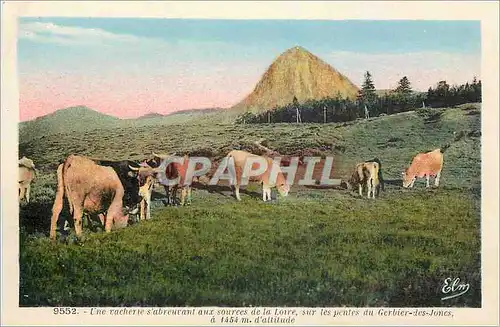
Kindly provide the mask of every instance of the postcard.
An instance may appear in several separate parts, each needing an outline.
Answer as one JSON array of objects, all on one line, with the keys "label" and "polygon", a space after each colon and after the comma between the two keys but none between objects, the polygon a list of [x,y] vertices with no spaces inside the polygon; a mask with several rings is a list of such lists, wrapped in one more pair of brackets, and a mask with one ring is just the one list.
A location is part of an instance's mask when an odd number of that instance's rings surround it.
[{"label": "postcard", "polygon": [[498,324],[498,54],[498,2],[146,2],[6,2],[2,3],[2,322],[7,325],[198,325],[202,326],[335,325],[475,325]]}]

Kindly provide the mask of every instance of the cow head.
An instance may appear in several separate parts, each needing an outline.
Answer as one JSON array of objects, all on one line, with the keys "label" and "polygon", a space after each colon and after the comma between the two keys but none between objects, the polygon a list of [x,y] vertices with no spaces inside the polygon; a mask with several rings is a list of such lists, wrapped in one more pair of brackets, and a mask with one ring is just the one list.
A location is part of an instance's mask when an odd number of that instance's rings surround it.
[{"label": "cow head", "polygon": [[408,169],[406,169],[402,174],[403,187],[406,188],[407,188],[411,185],[412,185],[416,178],[417,177],[413,174],[410,174]]},{"label": "cow head", "polygon": [[34,161],[24,156],[20,159],[19,158],[19,162],[18,162],[20,166],[25,166],[23,167],[29,168],[34,170],[35,168]]},{"label": "cow head", "polygon": [[30,159],[24,156],[18,161],[19,166],[22,166],[27,168],[33,171],[33,178],[34,180],[37,176],[39,172],[34,163],[33,160]]},{"label": "cow head", "polygon": [[290,186],[285,182],[281,182],[283,183],[279,183],[276,185],[277,189],[281,196],[282,196],[286,197],[288,194],[290,190]]},{"label": "cow head", "polygon": [[[135,167],[129,166],[130,170],[135,172],[137,177],[136,177],[139,183],[140,188],[147,184],[152,186],[153,185],[157,182],[157,176],[161,169],[156,167],[152,167],[148,165],[147,161],[144,161],[139,164],[139,167]],[[141,194],[138,195],[142,196]]]},{"label": "cow head", "polygon": [[129,224],[129,217],[128,213],[124,213],[123,215],[119,216],[118,216],[114,218],[113,229],[121,229],[127,227]]},{"label": "cow head", "polygon": [[290,190],[290,186],[284,176],[282,172],[279,172],[277,176],[276,183],[276,187],[281,196],[286,197],[288,194]]},{"label": "cow head", "polygon": [[153,157],[153,161],[161,163],[161,161],[162,161],[169,158],[176,156],[176,154],[175,152],[171,154],[157,154],[153,152],[152,153]]},{"label": "cow head", "polygon": [[140,164],[140,166],[145,167],[150,167],[154,168],[158,167],[161,163],[162,159],[159,157],[155,156],[151,159],[147,159],[143,160]]}]

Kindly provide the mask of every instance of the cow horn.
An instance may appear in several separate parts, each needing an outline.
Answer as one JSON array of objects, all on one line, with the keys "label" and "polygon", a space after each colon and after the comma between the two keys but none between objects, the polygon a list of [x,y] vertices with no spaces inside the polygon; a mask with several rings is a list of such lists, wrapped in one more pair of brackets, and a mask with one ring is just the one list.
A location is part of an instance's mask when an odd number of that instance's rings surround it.
[{"label": "cow horn", "polygon": [[134,170],[132,171],[137,171],[141,169],[139,168],[133,167],[129,165],[128,164],[129,169]]},{"label": "cow horn", "polygon": [[162,155],[160,155],[153,152],[152,151],[153,156],[164,159],[170,157],[167,155],[160,154]]}]

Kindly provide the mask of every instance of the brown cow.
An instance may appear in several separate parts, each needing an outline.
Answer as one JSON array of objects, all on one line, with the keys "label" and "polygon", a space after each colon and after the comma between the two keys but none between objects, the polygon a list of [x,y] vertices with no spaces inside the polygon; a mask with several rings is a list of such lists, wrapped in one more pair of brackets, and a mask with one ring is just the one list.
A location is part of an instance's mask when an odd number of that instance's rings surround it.
[{"label": "brown cow", "polygon": [[145,161],[141,163],[142,167],[136,168],[128,166],[129,168],[137,171],[141,174],[149,175],[153,176],[154,183],[157,183],[163,185],[167,199],[167,205],[175,205],[177,198],[177,192],[180,187],[181,191],[180,205],[191,204],[191,192],[193,180],[197,180],[197,177],[192,177],[191,181],[186,184],[186,174],[189,163],[189,158],[186,154],[183,158],[175,155],[157,154],[153,152],[154,159]]},{"label": "brown cow", "polygon": [[379,163],[374,161],[370,161],[368,162],[358,163],[351,177],[348,182],[350,188],[358,186],[359,191],[359,195],[362,196],[364,186],[368,187],[367,188],[367,197],[375,199],[375,193],[379,186]]},{"label": "brown cow", "polygon": [[[262,184],[263,196],[263,201],[271,200],[271,188],[276,186],[277,189],[280,194],[285,197],[288,195],[290,188],[278,164],[275,164],[271,158],[257,155],[241,150],[234,150],[229,152],[226,158],[232,158],[234,161],[234,165],[236,176],[234,176],[234,192],[237,200],[241,200],[239,193],[239,190],[241,183],[242,174],[247,160],[250,159],[255,160],[262,159],[267,162],[267,168],[265,172],[259,175],[251,177],[249,180],[254,180],[258,181]],[[276,169],[277,174],[276,181],[270,180],[271,169]],[[253,162],[251,169],[257,171],[259,163]]]},{"label": "brown cow", "polygon": [[29,203],[30,199],[31,182],[35,179],[37,170],[36,169],[33,161],[24,156],[18,161],[19,171],[18,179],[19,187],[19,201],[26,200],[27,203]]},{"label": "brown cow", "polygon": [[425,153],[420,153],[415,156],[412,161],[409,168],[408,168],[402,173],[403,179],[403,187],[413,187],[415,180],[418,178],[426,177],[426,187],[430,186],[429,184],[430,176],[435,176],[434,185],[438,188],[444,161],[444,152],[448,146],[438,149]]},{"label": "brown cow", "polygon": [[[144,162],[154,170],[155,181],[164,186],[167,199],[167,205],[174,205],[177,197],[177,193],[179,188],[181,189],[180,205],[191,204],[192,180],[186,183],[186,174],[189,163],[189,158],[186,154],[183,158],[182,163],[176,162],[166,162],[174,159],[178,159],[182,158],[174,155],[176,154],[171,155],[159,154],[153,153],[154,159]],[[142,171],[147,170],[147,167],[136,170]],[[169,182],[178,179],[177,183]]]},{"label": "brown cow", "polygon": [[75,231],[77,238],[81,238],[82,232],[82,217],[84,213],[98,215],[103,223],[104,221],[104,213],[106,213],[105,226],[105,231],[110,233],[113,223],[120,225],[122,221],[129,218],[122,213],[123,203],[124,189],[117,174],[113,168],[98,165],[93,161],[87,158],[74,155],[70,155],[64,162],[58,166],[57,173],[57,190],[52,212],[50,235],[51,240],[55,240],[56,234],[56,226],[59,215],[63,207],[65,195],[68,202],[70,211],[73,215]]}]

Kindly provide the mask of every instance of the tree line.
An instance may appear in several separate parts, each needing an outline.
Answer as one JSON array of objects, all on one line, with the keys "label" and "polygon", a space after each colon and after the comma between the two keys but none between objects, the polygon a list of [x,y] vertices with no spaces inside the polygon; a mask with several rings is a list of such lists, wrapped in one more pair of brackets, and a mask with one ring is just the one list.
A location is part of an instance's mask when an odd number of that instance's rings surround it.
[{"label": "tree line", "polygon": [[427,92],[413,92],[409,79],[405,76],[399,80],[397,87],[393,90],[389,90],[383,94],[377,94],[372,76],[368,70],[364,76],[364,81],[356,99],[352,100],[344,98],[339,94],[319,100],[309,100],[300,104],[295,97],[292,103],[282,106],[276,107],[261,113],[246,112],[238,117],[236,122],[249,124],[262,123],[302,122],[315,123],[344,122],[358,119],[383,115],[388,115],[424,107],[431,108],[455,106],[461,104],[475,102],[481,102],[481,81],[474,77],[472,83],[451,86],[445,81],[439,81],[434,87],[430,87]]}]

